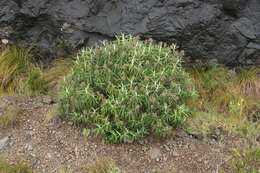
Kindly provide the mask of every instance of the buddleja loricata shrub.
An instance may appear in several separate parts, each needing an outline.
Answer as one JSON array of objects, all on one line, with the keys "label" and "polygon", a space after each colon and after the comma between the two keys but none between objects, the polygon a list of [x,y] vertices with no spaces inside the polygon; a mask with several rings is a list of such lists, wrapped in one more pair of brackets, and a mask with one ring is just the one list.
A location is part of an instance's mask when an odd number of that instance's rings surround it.
[{"label": "buddleja loricata shrub", "polygon": [[77,58],[71,74],[67,76],[61,88],[60,99],[60,109],[63,116],[67,119],[71,120],[76,123],[93,126],[96,133],[101,135],[111,142],[130,142],[144,137],[151,133],[160,136],[165,136],[175,128],[183,123],[189,114],[189,110],[186,105],[186,101],[194,96],[194,91],[191,83],[191,79],[181,66],[182,54],[175,50],[175,46],[168,47],[161,44],[157,44],[149,42],[143,42],[133,37],[127,36],[119,36],[116,41],[104,43],[102,46],[94,48],[86,48],[79,54]]}]

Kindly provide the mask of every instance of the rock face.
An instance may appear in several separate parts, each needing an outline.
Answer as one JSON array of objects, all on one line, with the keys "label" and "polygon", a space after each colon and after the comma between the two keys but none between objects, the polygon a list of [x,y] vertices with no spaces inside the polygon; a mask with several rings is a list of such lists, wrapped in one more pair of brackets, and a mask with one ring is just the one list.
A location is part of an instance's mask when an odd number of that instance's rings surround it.
[{"label": "rock face", "polygon": [[[229,65],[245,65],[260,64],[260,0],[0,0],[0,40],[8,40],[9,42],[24,46],[34,46],[40,48],[41,51],[52,55],[62,56],[62,54],[71,52],[85,46],[91,46],[101,40],[112,40],[117,34],[124,33],[138,35],[143,38],[153,38],[157,40],[171,43],[175,43],[186,52],[186,58],[191,61],[197,60],[208,61],[215,61]],[[45,56],[41,59],[44,59],[52,56]]]}]

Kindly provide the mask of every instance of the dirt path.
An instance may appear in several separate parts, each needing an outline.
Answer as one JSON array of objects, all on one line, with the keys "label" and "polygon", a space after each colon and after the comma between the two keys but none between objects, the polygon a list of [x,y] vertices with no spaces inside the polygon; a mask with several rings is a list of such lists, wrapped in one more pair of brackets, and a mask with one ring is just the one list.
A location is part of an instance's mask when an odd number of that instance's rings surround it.
[{"label": "dirt path", "polygon": [[[174,137],[158,141],[154,139],[150,138],[136,144],[123,144],[117,145],[107,144],[97,137],[91,136],[86,139],[82,134],[81,130],[70,123],[62,121],[58,119],[50,121],[46,121],[46,115],[48,111],[53,106],[45,97],[27,98],[3,97],[0,102],[0,115],[1,113],[1,107],[13,105],[16,105],[23,109],[23,115],[20,116],[19,122],[16,126],[3,129],[0,129],[0,140],[9,136],[8,144],[4,148],[0,149],[0,154],[11,161],[26,160],[32,165],[36,173],[55,173],[59,169],[63,167],[69,167],[74,173],[80,173],[87,164],[94,161],[98,157],[108,156],[113,159],[120,168],[125,171],[131,173],[150,173],[160,171],[191,173],[217,173],[228,158],[227,145],[225,144],[212,141],[207,143],[196,139],[179,129]],[[225,172],[229,172],[227,169]]]}]

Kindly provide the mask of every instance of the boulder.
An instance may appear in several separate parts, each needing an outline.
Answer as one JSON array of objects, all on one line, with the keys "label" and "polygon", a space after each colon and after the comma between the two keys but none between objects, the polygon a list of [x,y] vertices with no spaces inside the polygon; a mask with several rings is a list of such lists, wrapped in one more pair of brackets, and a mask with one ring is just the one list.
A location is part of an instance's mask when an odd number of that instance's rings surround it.
[{"label": "boulder", "polygon": [[186,58],[187,62],[194,62],[198,61],[207,62],[215,59],[220,63],[227,65],[253,65],[260,64],[260,0],[141,0],[33,0],[0,0],[0,40],[5,40],[9,44],[15,44],[20,46],[40,48],[41,56],[41,60],[47,61],[56,56],[62,56],[66,54],[72,53],[85,46],[92,46],[103,40],[113,40],[115,36],[121,33],[136,35],[144,39],[151,38],[169,43],[174,43],[186,52]]}]

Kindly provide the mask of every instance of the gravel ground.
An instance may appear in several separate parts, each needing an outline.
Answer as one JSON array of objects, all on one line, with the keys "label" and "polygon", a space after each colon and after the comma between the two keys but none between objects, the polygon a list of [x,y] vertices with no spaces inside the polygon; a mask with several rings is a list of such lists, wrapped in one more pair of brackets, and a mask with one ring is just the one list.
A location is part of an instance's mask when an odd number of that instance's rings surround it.
[{"label": "gravel ground", "polygon": [[17,106],[23,110],[19,118],[19,122],[15,126],[0,129],[0,155],[12,162],[25,160],[31,164],[36,173],[55,173],[60,169],[65,167],[69,168],[72,172],[79,173],[84,172],[84,167],[99,157],[110,157],[115,161],[119,168],[126,172],[133,173],[150,173],[158,171],[163,172],[192,173],[215,173],[220,172],[221,168],[225,167],[225,172],[229,172],[228,167],[224,166],[230,158],[228,151],[231,145],[235,145],[239,144],[240,140],[232,140],[228,143],[219,142],[215,140],[211,140],[207,142],[197,139],[193,135],[189,135],[182,130],[178,129],[175,136],[168,139],[158,140],[151,137],[137,143],[131,144],[108,144],[98,137],[91,135],[87,138],[83,136],[79,127],[75,127],[72,123],[62,121],[58,117],[46,122],[46,116],[49,110],[55,105],[50,98],[46,96],[32,98],[18,97],[2,97],[0,100],[0,116],[4,111],[5,107],[13,105]]}]

